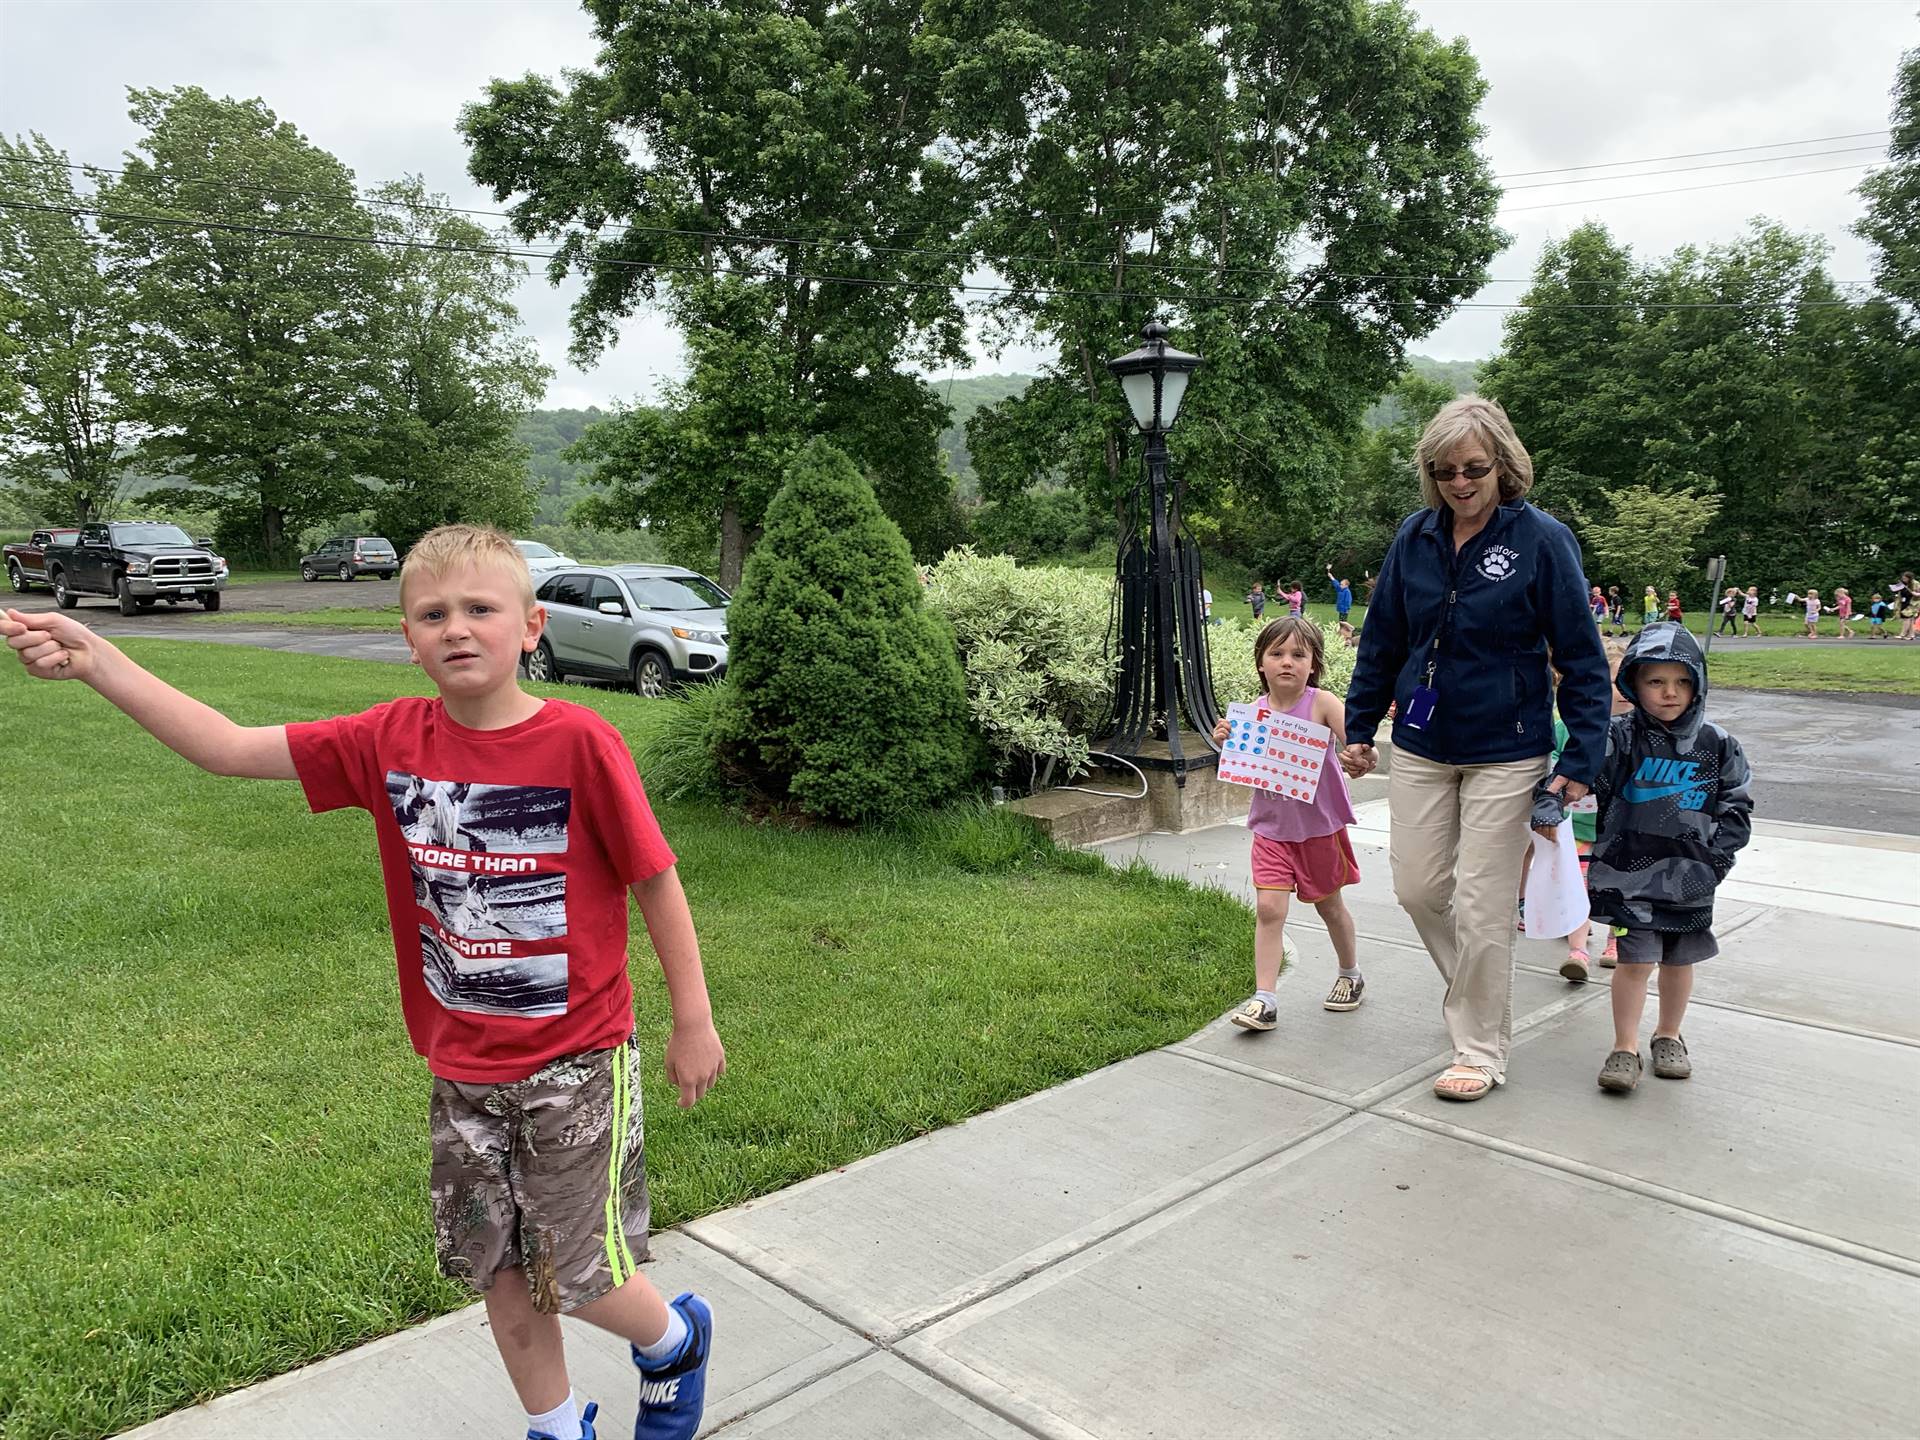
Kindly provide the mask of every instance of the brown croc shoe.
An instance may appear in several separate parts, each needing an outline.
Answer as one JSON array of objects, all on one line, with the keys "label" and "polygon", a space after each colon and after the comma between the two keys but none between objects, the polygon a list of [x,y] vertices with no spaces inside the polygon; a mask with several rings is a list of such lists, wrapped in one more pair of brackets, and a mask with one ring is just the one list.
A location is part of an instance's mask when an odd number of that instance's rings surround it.
[{"label": "brown croc shoe", "polygon": [[1643,1064],[1637,1052],[1616,1049],[1610,1053],[1598,1077],[1598,1085],[1606,1091],[1629,1092],[1635,1088],[1642,1072]]},{"label": "brown croc shoe", "polygon": [[1666,1037],[1655,1035],[1651,1042],[1651,1068],[1656,1077],[1678,1079],[1690,1078],[1692,1067],[1683,1037]]}]

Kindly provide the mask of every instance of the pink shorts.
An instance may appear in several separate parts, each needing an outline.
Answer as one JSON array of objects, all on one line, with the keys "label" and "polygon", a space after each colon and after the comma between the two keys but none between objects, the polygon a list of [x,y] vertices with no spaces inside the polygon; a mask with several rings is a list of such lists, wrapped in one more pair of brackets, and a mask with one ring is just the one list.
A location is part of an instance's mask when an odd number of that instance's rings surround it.
[{"label": "pink shorts", "polygon": [[1303,900],[1313,904],[1336,893],[1340,888],[1357,882],[1361,875],[1345,826],[1331,834],[1298,841],[1278,841],[1256,834],[1253,839],[1251,868],[1255,889],[1293,891]]}]

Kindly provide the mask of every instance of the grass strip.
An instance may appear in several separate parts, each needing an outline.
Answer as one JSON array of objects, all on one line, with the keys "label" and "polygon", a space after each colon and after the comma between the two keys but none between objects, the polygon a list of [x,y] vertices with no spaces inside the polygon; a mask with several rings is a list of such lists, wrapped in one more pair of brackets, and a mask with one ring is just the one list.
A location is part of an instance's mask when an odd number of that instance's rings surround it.
[{"label": "grass strip", "polygon": [[1727,688],[1863,692],[1920,695],[1920,643],[1894,641],[1864,642],[1858,647],[1812,647],[1792,650],[1710,651],[1708,656],[1709,680],[1712,686]]},{"label": "grass strip", "polygon": [[400,632],[401,611],[398,605],[382,607],[329,607],[312,610],[223,610],[204,617],[209,624],[301,629],[323,629],[365,631],[389,631],[397,636]]},{"label": "grass strip", "polygon": [[[23,1258],[0,1297],[0,1420],[8,1440],[91,1440],[445,1312],[470,1298],[435,1274],[426,1197],[428,1077],[403,1035],[370,819],[362,812],[309,816],[296,786],[218,779],[181,762],[81,686],[36,682],[0,667],[0,709],[10,720],[0,786],[33,810],[32,837],[3,892],[0,1029],[0,1225]],[[907,832],[798,831],[747,822],[712,805],[660,805],[699,926],[730,1073],[696,1110],[678,1111],[660,1069],[668,1015],[657,965],[639,940],[634,963],[655,1218],[663,1226],[751,1198],[1194,1031],[1243,992],[1253,922],[1231,898],[1049,847],[1004,809],[931,815]],[[153,640],[125,642],[143,663],[247,723],[273,723],[357,709],[421,686],[416,671],[373,663]],[[563,697],[598,709],[635,741],[666,719],[670,703],[568,686]]]}]

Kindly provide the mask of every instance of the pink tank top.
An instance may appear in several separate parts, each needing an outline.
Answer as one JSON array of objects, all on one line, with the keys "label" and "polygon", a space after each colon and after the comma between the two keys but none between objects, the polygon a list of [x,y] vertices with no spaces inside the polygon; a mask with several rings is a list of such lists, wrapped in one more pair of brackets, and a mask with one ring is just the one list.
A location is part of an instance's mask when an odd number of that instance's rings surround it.
[{"label": "pink tank top", "polygon": [[[1257,790],[1252,796],[1247,827],[1256,834],[1275,841],[1298,841],[1333,834],[1356,821],[1344,777],[1335,755],[1330,752],[1312,803]],[[1295,706],[1284,712],[1292,717],[1310,720],[1317,690],[1309,686]],[[1258,703],[1262,714],[1268,711],[1270,702],[1263,696]]]}]

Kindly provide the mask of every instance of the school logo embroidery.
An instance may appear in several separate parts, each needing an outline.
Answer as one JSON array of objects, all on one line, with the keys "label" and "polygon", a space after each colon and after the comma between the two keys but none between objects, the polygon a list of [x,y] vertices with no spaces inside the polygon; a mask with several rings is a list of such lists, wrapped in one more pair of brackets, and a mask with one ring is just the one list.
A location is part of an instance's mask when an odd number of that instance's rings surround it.
[{"label": "school logo embroidery", "polygon": [[1664,798],[1674,797],[1678,810],[1703,810],[1707,801],[1704,778],[1698,775],[1699,763],[1645,756],[1632,782],[1622,790],[1622,797],[1627,803],[1637,804]]},{"label": "school logo embroidery", "polygon": [[1478,564],[1478,570],[1486,578],[1493,581],[1501,581],[1513,574],[1519,557],[1517,552],[1505,546],[1493,545],[1483,552]]}]

